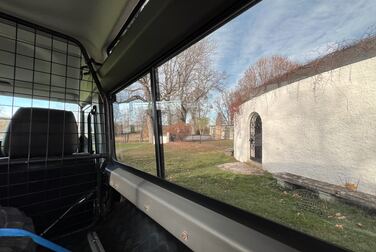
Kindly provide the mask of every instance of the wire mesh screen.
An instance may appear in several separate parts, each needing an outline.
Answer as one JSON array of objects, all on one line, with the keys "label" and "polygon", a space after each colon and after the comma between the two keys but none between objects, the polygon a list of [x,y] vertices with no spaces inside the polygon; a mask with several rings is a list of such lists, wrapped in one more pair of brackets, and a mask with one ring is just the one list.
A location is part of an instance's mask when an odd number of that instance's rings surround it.
[{"label": "wire mesh screen", "polygon": [[[41,232],[85,194],[96,187],[96,157],[105,150],[104,121],[102,102],[98,90],[79,47],[75,43],[11,21],[0,19],[0,189],[0,205],[18,207],[33,219],[37,232]],[[76,207],[58,226],[50,231],[49,235],[69,232],[89,224],[93,219],[93,198]]]}]

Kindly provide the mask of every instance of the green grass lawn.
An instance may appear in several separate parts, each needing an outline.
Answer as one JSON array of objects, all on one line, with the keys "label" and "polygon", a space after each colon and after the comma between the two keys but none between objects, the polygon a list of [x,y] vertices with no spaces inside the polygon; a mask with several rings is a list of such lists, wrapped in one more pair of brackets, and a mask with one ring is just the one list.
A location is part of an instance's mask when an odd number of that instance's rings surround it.
[{"label": "green grass lawn", "polygon": [[[165,153],[166,175],[167,180],[214,198],[291,227],[314,236],[342,246],[355,251],[376,251],[376,215],[372,215],[368,212],[339,202],[333,203],[324,202],[318,199],[312,199],[315,207],[305,207],[300,196],[292,191],[287,191],[278,186],[275,179],[268,173],[260,176],[246,175],[241,175],[219,169],[216,165],[236,161],[233,157],[224,155],[224,149],[232,146],[232,141],[219,141],[215,142],[191,143],[169,143],[164,146]],[[145,143],[132,143],[130,144],[120,144],[116,146],[118,159],[134,167],[156,175],[155,164],[154,145]]]}]

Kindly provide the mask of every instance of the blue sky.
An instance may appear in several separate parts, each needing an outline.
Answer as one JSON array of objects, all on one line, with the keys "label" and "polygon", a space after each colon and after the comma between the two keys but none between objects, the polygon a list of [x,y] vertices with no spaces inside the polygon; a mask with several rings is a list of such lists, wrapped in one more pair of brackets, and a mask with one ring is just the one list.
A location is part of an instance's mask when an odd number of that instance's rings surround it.
[{"label": "blue sky", "polygon": [[[262,57],[274,55],[284,55],[295,61],[303,63],[323,55],[335,49],[338,43],[350,43],[355,40],[363,37],[368,33],[376,33],[376,0],[264,0],[258,4],[220,28],[208,37],[214,41],[216,48],[216,53],[213,57],[215,67],[221,71],[225,71],[228,77],[226,83],[228,88],[234,87],[248,67]],[[11,116],[11,107],[8,103],[8,107],[4,107],[0,112],[0,116]],[[20,98],[15,100],[15,106],[24,106],[27,102],[31,107],[31,101]],[[34,100],[33,106],[48,107],[44,101]],[[6,97],[0,96],[0,103],[8,102]],[[51,107],[61,107],[61,104],[55,103]],[[211,118],[215,118],[214,110],[211,114]]]},{"label": "blue sky", "polygon": [[228,87],[233,87],[241,77],[246,68],[261,57],[278,54],[286,56],[295,61],[303,63],[325,54],[336,48],[337,43],[350,43],[354,40],[364,37],[366,33],[375,33],[376,15],[376,0],[264,0],[208,36],[215,42],[217,51],[213,59],[218,70],[226,72],[228,77],[226,82]]}]

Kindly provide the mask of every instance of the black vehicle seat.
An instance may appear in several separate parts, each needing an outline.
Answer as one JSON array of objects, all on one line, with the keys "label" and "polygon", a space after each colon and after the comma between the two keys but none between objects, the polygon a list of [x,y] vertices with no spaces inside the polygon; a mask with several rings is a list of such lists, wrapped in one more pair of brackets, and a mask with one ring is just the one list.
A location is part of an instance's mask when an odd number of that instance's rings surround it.
[{"label": "black vehicle seat", "polygon": [[4,139],[4,154],[9,157],[16,158],[28,157],[29,152],[30,150],[30,157],[58,156],[67,155],[71,155],[78,150],[78,133],[76,121],[74,115],[71,111],[58,110],[38,108],[20,108],[13,116]]},{"label": "black vehicle seat", "polygon": [[[60,216],[64,211],[89,191],[96,187],[96,172],[94,159],[90,159],[90,155],[77,155],[79,143],[78,128],[74,114],[70,111],[39,108],[20,108],[13,116],[6,133],[3,146],[4,153],[7,158],[0,158],[0,205],[19,208],[32,218],[35,226],[36,233],[41,232]],[[93,219],[93,204],[92,200],[78,207],[50,232],[48,236],[61,234],[90,224]]]}]

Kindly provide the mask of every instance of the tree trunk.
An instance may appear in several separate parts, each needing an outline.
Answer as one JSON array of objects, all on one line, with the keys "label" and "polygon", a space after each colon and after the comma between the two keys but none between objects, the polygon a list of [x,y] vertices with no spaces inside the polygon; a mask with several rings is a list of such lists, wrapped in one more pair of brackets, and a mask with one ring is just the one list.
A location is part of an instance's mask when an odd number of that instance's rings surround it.
[{"label": "tree trunk", "polygon": [[152,118],[151,111],[149,111],[146,116],[146,120],[148,131],[148,135],[149,143],[153,143],[154,139],[153,121]]},{"label": "tree trunk", "polygon": [[180,115],[180,121],[184,123],[186,123],[187,111],[183,108],[181,108]]},{"label": "tree trunk", "polygon": [[197,124],[196,118],[196,114],[194,113],[192,113],[192,124],[191,122],[192,126],[192,134],[195,135],[196,135],[197,131],[199,130]]}]

